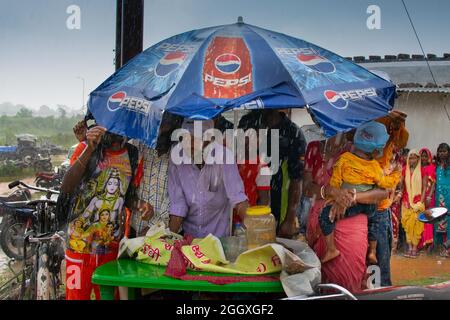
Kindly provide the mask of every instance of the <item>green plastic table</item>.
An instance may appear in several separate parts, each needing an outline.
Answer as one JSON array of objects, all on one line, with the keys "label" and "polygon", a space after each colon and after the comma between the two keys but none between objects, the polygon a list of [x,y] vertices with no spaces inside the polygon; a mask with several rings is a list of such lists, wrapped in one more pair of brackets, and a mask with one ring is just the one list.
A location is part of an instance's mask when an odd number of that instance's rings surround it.
[{"label": "green plastic table", "polygon": [[[119,286],[128,287],[128,299],[135,299],[135,288],[142,288],[166,290],[198,291],[213,292],[246,292],[273,293],[284,292],[280,281],[260,282],[238,282],[222,285],[213,284],[207,281],[201,280],[183,280],[171,278],[164,275],[166,267],[147,264],[127,259],[122,259],[109,262],[97,268],[94,273],[92,278],[92,282],[100,286],[100,294],[102,300],[112,300],[114,297],[114,288]],[[192,271],[188,270],[187,273],[193,275],[202,275],[225,276],[230,274],[204,272]],[[239,277],[239,275],[232,275]]]}]

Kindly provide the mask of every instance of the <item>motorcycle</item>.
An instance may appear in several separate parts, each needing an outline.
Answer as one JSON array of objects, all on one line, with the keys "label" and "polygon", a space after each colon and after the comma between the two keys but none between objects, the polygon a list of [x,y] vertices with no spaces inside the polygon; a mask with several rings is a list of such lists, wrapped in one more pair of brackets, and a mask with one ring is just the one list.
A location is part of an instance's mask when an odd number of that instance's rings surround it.
[{"label": "motorcycle", "polygon": [[40,154],[39,154],[37,159],[33,159],[31,160],[31,164],[36,171],[51,171],[53,167],[51,161],[52,160],[48,157],[44,157]]},{"label": "motorcycle", "polygon": [[0,197],[0,215],[2,218],[0,225],[0,246],[4,253],[10,258],[21,260],[23,259],[22,246],[23,248],[23,235],[29,219],[24,216],[18,215],[16,211],[20,209],[27,209],[26,205],[31,199],[31,191],[27,188],[19,188],[9,195],[5,197]]},{"label": "motorcycle", "polygon": [[60,167],[55,167],[54,172],[40,172],[36,173],[35,184],[38,187],[50,189],[59,190],[61,184],[66,170],[67,169],[62,166]]},{"label": "motorcycle", "polygon": [[320,284],[318,285],[314,294],[310,296],[298,296],[281,299],[284,300],[446,300],[450,299],[450,281],[447,282],[424,286],[391,286],[365,290],[359,293],[355,294],[350,293],[347,289],[335,284]]}]

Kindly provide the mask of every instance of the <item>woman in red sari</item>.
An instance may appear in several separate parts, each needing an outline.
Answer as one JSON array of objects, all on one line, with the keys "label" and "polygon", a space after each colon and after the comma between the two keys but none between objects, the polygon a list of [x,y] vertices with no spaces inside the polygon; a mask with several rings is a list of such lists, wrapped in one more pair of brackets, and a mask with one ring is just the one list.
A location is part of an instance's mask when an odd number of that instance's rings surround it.
[{"label": "woman in red sari", "polygon": [[[309,215],[307,231],[307,240],[320,259],[325,254],[326,248],[319,224],[319,215],[325,205],[325,198],[334,200],[333,209],[337,220],[353,202],[353,194],[349,190],[333,188],[328,184],[332,173],[332,169],[339,156],[344,152],[350,150],[350,144],[344,135],[339,135],[325,142],[312,142],[308,145],[305,157],[304,191],[307,196],[313,199]],[[366,215],[362,214],[353,217],[340,220],[336,223],[335,236],[335,243],[337,248],[341,253],[339,257],[323,265],[321,269],[323,283],[334,283],[340,285],[353,292],[357,292],[365,288],[364,280],[366,276],[366,261],[368,232]],[[356,194],[356,202],[361,203],[376,203],[387,197],[387,191],[376,189],[371,191]]]}]

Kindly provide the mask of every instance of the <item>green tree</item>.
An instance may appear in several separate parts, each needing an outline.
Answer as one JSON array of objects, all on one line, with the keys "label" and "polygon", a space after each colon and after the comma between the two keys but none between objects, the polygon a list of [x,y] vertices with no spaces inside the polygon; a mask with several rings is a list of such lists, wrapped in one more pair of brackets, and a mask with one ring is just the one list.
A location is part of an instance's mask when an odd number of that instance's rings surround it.
[{"label": "green tree", "polygon": [[32,116],[32,110],[29,109],[25,107],[23,107],[17,112],[16,116],[20,118],[31,118]]},{"label": "green tree", "polygon": [[64,108],[60,107],[58,107],[58,111],[60,115],[60,117],[64,119],[65,117],[66,119],[67,112]]}]

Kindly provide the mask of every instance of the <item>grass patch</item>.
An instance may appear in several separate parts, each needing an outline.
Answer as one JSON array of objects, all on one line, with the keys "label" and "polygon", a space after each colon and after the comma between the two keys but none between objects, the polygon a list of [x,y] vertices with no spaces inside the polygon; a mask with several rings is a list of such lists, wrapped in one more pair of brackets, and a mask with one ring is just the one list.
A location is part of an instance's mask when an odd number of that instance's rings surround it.
[{"label": "grass patch", "polygon": [[15,167],[3,169],[4,168],[10,166],[3,166],[5,167],[0,167],[0,183],[3,183],[7,182],[8,183],[17,180],[19,180],[30,177],[32,177],[36,174],[32,168],[28,168],[24,169]]},{"label": "grass patch", "polygon": [[419,279],[401,281],[396,285],[416,286],[424,286],[429,285],[450,281],[450,273],[448,274],[444,274],[437,276],[430,277]]}]

